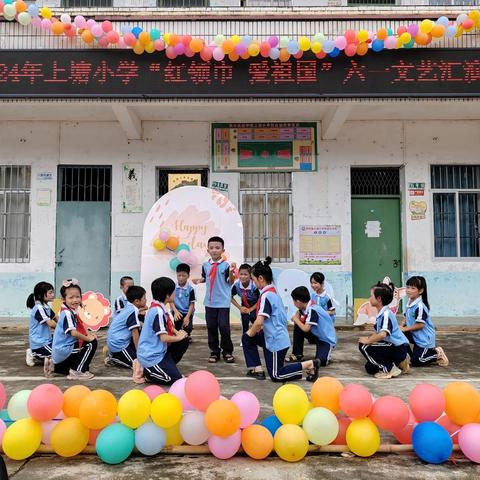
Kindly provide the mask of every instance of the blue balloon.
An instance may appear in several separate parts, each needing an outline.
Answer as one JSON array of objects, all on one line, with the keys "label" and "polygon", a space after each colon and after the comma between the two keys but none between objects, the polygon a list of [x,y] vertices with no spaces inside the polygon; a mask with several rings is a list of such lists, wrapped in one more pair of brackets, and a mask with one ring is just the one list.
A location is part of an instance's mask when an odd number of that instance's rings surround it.
[{"label": "blue balloon", "polygon": [[290,40],[287,45],[287,52],[293,55],[294,54],[296,54],[299,50],[299,46],[298,42],[294,40]]},{"label": "blue balloon", "polygon": [[170,268],[174,271],[176,271],[177,266],[182,262],[177,258],[175,257],[171,259],[169,263]]},{"label": "blue balloon", "polygon": [[333,51],[329,53],[330,57],[334,58],[338,56],[340,54],[340,50],[339,49],[335,47]]},{"label": "blue balloon", "polygon": [[447,430],[441,426],[433,422],[424,422],[417,425],[413,431],[412,438],[412,445],[418,457],[427,463],[438,464],[446,462],[451,456],[453,449],[453,443]]},{"label": "blue balloon", "polygon": [[14,0],[4,0],[4,3],[5,5],[14,3]]},{"label": "blue balloon", "polygon": [[131,31],[132,34],[137,38],[138,38],[140,33],[143,31],[140,27],[136,26],[137,27],[134,27]]},{"label": "blue balloon", "polygon": [[122,33],[122,34],[131,33],[132,29],[133,28],[129,25],[125,25],[127,24],[123,25],[122,25],[120,29]]},{"label": "blue balloon", "polygon": [[261,424],[263,426],[269,430],[271,432],[272,436],[274,436],[276,432],[282,425],[280,421],[275,415],[271,415],[263,420]]},{"label": "blue balloon", "polygon": [[151,422],[147,422],[138,428],[135,432],[135,446],[142,454],[150,456],[158,454],[164,447],[166,442],[166,431]]},{"label": "blue balloon", "polygon": [[39,14],[39,8],[37,5],[33,4],[32,4],[28,6],[28,13],[33,17],[37,17]]},{"label": "blue balloon", "polygon": [[332,52],[335,48],[334,42],[329,40],[325,40],[323,44],[323,51],[328,54]]},{"label": "blue balloon", "polygon": [[184,243],[183,243],[178,246],[177,251],[184,250],[190,251],[191,250],[189,246],[190,245],[188,245]]},{"label": "blue balloon", "polygon": [[156,29],[152,29],[150,33],[150,36],[153,41],[160,39],[161,35],[161,34],[160,30]]},{"label": "blue balloon", "polygon": [[376,52],[382,51],[384,48],[384,43],[382,40],[376,39],[372,42],[372,50]]},{"label": "blue balloon", "polygon": [[127,459],[133,451],[135,444],[135,434],[133,430],[122,424],[111,424],[101,431],[96,440],[96,452],[103,462],[110,464],[117,464],[121,463]]},{"label": "blue balloon", "polygon": [[252,43],[253,39],[250,35],[244,35],[242,38],[242,42],[246,45],[248,46],[249,45]]},{"label": "blue balloon", "polygon": [[269,55],[272,60],[275,60],[279,58],[280,52],[278,48],[272,48],[270,51]]}]

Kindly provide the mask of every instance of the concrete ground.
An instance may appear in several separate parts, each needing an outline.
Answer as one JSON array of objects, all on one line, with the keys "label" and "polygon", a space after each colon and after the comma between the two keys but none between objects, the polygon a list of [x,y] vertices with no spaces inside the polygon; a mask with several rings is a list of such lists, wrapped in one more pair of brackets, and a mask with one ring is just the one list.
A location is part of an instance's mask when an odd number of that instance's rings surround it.
[{"label": "concrete ground", "polygon": [[[166,479],[178,477],[214,479],[236,479],[240,478],[265,479],[279,478],[283,479],[306,478],[322,479],[355,477],[360,478],[386,478],[393,475],[400,479],[419,479],[480,478],[480,467],[467,461],[458,453],[454,462],[438,466],[424,464],[413,454],[377,455],[369,459],[329,454],[309,456],[298,464],[288,464],[274,457],[259,463],[244,457],[236,457],[226,462],[217,460],[211,456],[179,456],[167,455],[150,458],[134,456],[118,467],[105,465],[95,456],[81,456],[67,460],[54,456],[37,456],[24,462],[7,461],[10,477],[19,480],[43,477],[50,479],[76,479],[85,476],[98,480],[113,478],[117,480],[140,478],[149,479]],[[480,366],[479,362],[480,336],[475,332],[451,331],[438,333],[438,344],[443,346],[451,362],[448,368],[430,367],[415,370],[410,374],[386,381],[372,379],[363,370],[363,359],[358,352],[356,340],[363,331],[339,331],[339,343],[330,366],[322,370],[323,374],[337,377],[344,383],[360,383],[369,388],[374,395],[395,394],[406,400],[411,389],[418,383],[429,382],[441,387],[453,380],[467,380],[480,389]],[[246,378],[243,356],[240,346],[236,348],[237,363],[230,365],[221,362],[215,365],[207,364],[208,351],[205,330],[197,327],[193,335],[194,341],[181,364],[181,371],[186,375],[198,369],[209,369],[220,381],[223,395],[229,397],[239,390],[249,390],[256,394],[261,403],[261,418],[272,414],[272,397],[279,384]],[[0,330],[0,381],[4,383],[9,396],[19,390],[33,387],[44,381],[41,367],[26,367],[25,362],[26,336],[22,331]],[[92,388],[106,388],[117,396],[134,387],[127,370],[104,367],[100,350],[104,343],[104,332],[100,336],[100,347],[91,369],[97,376],[87,384]],[[53,382],[63,389],[72,384],[63,377],[54,377]],[[299,384],[309,392],[311,384],[300,380]],[[241,332],[234,330],[233,337],[237,346]],[[305,354],[313,355],[313,346],[306,345]],[[384,436],[383,442],[394,442],[390,436]]]}]

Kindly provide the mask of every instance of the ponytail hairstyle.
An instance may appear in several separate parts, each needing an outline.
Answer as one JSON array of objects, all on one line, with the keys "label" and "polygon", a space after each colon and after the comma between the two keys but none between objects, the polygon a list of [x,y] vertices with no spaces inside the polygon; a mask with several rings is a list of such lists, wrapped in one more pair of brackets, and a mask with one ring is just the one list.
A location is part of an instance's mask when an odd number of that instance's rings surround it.
[{"label": "ponytail hairstyle", "polygon": [[264,261],[259,261],[252,266],[251,274],[256,277],[263,277],[267,284],[271,284],[273,281],[273,273],[270,265],[272,261],[271,257],[267,256]]},{"label": "ponytail hairstyle", "polygon": [[45,297],[49,290],[54,290],[54,286],[47,282],[42,281],[36,284],[33,292],[28,297],[26,301],[26,305],[28,309],[33,309],[36,301],[40,302],[41,304],[45,304]]},{"label": "ponytail hairstyle", "polygon": [[394,288],[395,288],[393,283],[387,284],[379,282],[377,284],[372,286],[374,298],[380,298],[383,306],[388,306],[393,301],[394,293]]},{"label": "ponytail hairstyle", "polygon": [[412,276],[407,280],[406,285],[409,286],[414,287],[418,289],[423,289],[423,293],[421,294],[422,300],[422,301],[429,310],[430,308],[428,298],[426,279],[422,276]]}]

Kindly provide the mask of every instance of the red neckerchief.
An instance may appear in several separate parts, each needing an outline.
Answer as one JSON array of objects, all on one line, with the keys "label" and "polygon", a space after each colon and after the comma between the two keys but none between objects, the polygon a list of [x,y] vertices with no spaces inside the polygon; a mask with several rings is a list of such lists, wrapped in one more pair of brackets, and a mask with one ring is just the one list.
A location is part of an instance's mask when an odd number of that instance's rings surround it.
[{"label": "red neckerchief", "polygon": [[260,308],[261,302],[261,300],[264,294],[269,293],[267,292],[278,293],[273,285],[270,285],[269,288],[268,288],[261,292],[261,293],[257,302],[256,309],[257,317]]},{"label": "red neckerchief", "polygon": [[[71,309],[63,303],[62,302],[61,311],[70,311],[75,318],[77,323],[76,329],[78,333],[80,333],[86,336],[88,335],[88,333],[83,323],[77,313]],[[84,340],[80,339],[77,339],[80,348],[83,346]]]},{"label": "red neckerchief", "polygon": [[174,325],[170,315],[167,310],[164,309],[161,303],[155,300],[151,302],[150,308],[160,308],[166,317],[167,319],[167,334],[171,336],[174,334]]},{"label": "red neckerchief", "polygon": [[306,320],[308,316],[308,310],[312,307],[310,306],[315,305],[315,302],[312,300],[310,300],[303,314],[300,312],[301,313],[300,317],[300,321],[304,324],[306,323]]},{"label": "red neckerchief", "polygon": [[250,285],[250,282],[247,288],[244,288],[241,281],[239,281],[239,284],[242,301],[244,307],[250,308],[250,303],[249,305],[247,294],[247,290]]},{"label": "red neckerchief", "polygon": [[209,273],[210,285],[210,303],[212,300],[213,289],[214,287],[215,281],[217,274],[218,267],[222,262],[223,264],[223,260],[218,261],[220,262],[215,261],[215,262],[211,260],[212,264],[211,269]]}]

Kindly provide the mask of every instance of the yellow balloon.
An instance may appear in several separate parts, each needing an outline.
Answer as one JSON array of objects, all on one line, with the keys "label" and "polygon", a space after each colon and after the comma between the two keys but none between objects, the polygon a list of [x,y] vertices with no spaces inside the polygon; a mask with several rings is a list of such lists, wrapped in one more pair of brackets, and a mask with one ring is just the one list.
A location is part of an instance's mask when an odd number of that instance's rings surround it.
[{"label": "yellow balloon", "polygon": [[150,53],[150,54],[155,52],[155,49],[154,42],[152,41],[146,45],[145,48],[145,52]]},{"label": "yellow balloon", "polygon": [[154,248],[159,251],[161,251],[165,249],[166,247],[166,243],[163,241],[159,239],[155,239],[153,243]]},{"label": "yellow balloon", "polygon": [[293,384],[286,384],[279,388],[276,392],[273,399],[273,406],[275,414],[282,424],[301,424],[306,414],[310,408],[310,403],[306,393],[300,386]]},{"label": "yellow balloon", "polygon": [[288,462],[296,462],[303,459],[307,453],[309,443],[307,435],[302,428],[297,425],[287,424],[281,426],[276,432],[274,438],[274,448],[279,457]]},{"label": "yellow balloon", "polygon": [[400,35],[400,38],[399,38],[402,44],[406,44],[410,42],[412,37],[411,38],[411,34],[409,32],[405,32]]},{"label": "yellow balloon", "polygon": [[232,43],[235,45],[239,43],[240,43],[241,39],[242,38],[238,35],[233,35],[231,38]]},{"label": "yellow balloon", "polygon": [[6,456],[13,460],[23,460],[33,455],[40,445],[42,437],[42,433],[41,424],[31,418],[25,418],[16,421],[6,430],[3,437],[2,446],[4,452]]},{"label": "yellow balloon", "polygon": [[150,414],[151,406],[151,402],[147,394],[142,390],[135,389],[126,392],[118,401],[118,415],[121,423],[133,429],[138,428],[146,422]]},{"label": "yellow balloon", "polygon": [[360,42],[366,42],[368,39],[368,31],[366,30],[360,30],[357,34],[357,38],[359,41]]},{"label": "yellow balloon", "polygon": [[52,13],[51,9],[48,7],[41,7],[39,11],[40,16],[45,19],[51,19],[53,14]]},{"label": "yellow balloon", "polygon": [[311,45],[309,38],[305,37],[300,37],[298,41],[300,50],[304,51],[308,51],[310,49]]},{"label": "yellow balloon", "polygon": [[79,454],[84,450],[88,443],[89,437],[89,429],[86,428],[77,417],[69,417],[59,422],[52,430],[50,440],[51,446],[58,455],[64,457],[72,457]]},{"label": "yellow balloon", "polygon": [[346,433],[346,440],[348,448],[357,456],[366,457],[372,456],[378,449],[380,445],[380,434],[376,425],[368,418],[361,419],[355,419],[348,427]]},{"label": "yellow balloon", "polygon": [[322,44],[319,42],[315,42],[311,45],[311,49],[314,54],[319,53],[322,49]]},{"label": "yellow balloon", "polygon": [[165,393],[157,396],[153,401],[151,405],[151,413],[150,415],[154,423],[159,427],[167,429],[172,427],[181,421],[182,413],[182,408],[181,401],[175,396],[173,394]]},{"label": "yellow balloon", "polygon": [[248,52],[250,55],[254,57],[259,55],[260,50],[259,45],[255,43],[251,43],[248,47]]},{"label": "yellow balloon", "polygon": [[183,444],[184,442],[183,438],[180,431],[180,423],[182,422],[178,422],[178,423],[171,427],[167,429],[165,429],[166,437],[166,446],[179,446]]},{"label": "yellow balloon", "polygon": [[420,24],[420,31],[427,34],[431,32],[434,26],[434,22],[432,20],[428,19],[424,19]]}]

